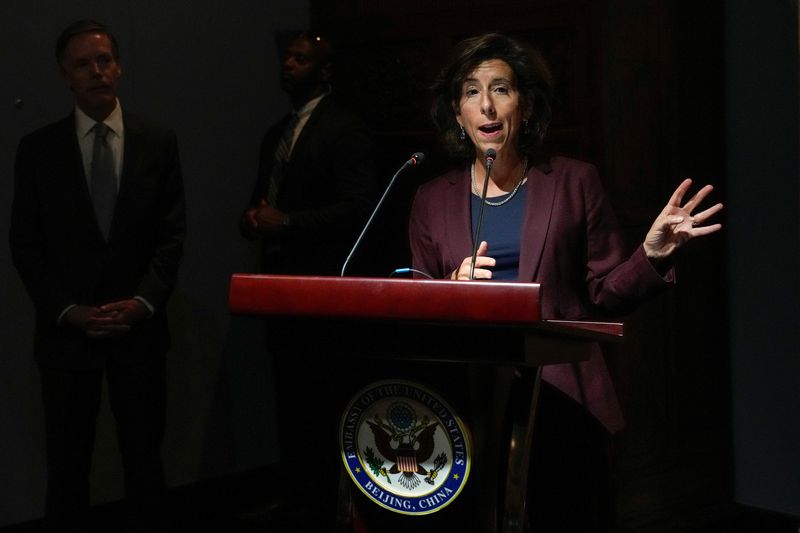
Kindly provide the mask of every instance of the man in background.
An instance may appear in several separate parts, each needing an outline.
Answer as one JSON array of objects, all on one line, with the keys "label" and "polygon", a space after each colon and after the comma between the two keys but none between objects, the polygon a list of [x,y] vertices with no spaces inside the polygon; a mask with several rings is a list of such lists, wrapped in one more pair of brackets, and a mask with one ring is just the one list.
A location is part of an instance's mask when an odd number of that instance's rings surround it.
[{"label": "man in background", "polygon": [[176,281],[185,232],[184,194],[176,137],[171,130],[156,125],[122,109],[116,91],[122,74],[117,41],[103,24],[83,19],[68,26],[57,39],[56,56],[62,78],[75,97],[75,108],[69,115],[22,138],[17,151],[10,237],[13,260],[36,309],[35,353],[41,377],[46,430],[48,480],[44,523],[46,531],[61,532],[86,531],[89,502],[89,476],[103,377],[107,379],[110,404],[115,420],[124,473],[129,532],[155,532],[169,529],[161,451],[165,419],[165,357],[170,345],[165,305]]},{"label": "man in background", "polygon": [[333,49],[328,39],[306,31],[290,41],[281,63],[280,83],[290,100],[293,111],[268,130],[262,141],[258,176],[249,204],[242,217],[241,230],[247,238],[262,240],[262,272],[280,274],[338,275],[349,251],[374,203],[373,141],[365,123],[336,103],[330,83],[333,72]]},{"label": "man in background", "polygon": [[[262,141],[258,177],[248,206],[241,218],[241,231],[246,238],[262,240],[262,269],[264,273],[300,275],[338,275],[374,203],[373,141],[365,123],[336,102],[330,84],[333,72],[333,48],[327,38],[305,31],[290,41],[281,62],[280,82],[291,103],[293,111],[268,130]],[[315,335],[304,321],[271,319],[267,324],[267,346],[274,360],[280,457],[279,479],[274,481],[280,495],[273,503],[273,519],[294,531],[332,531],[340,461],[336,447],[339,416],[331,399],[336,382],[336,365],[317,350],[308,347]]]}]

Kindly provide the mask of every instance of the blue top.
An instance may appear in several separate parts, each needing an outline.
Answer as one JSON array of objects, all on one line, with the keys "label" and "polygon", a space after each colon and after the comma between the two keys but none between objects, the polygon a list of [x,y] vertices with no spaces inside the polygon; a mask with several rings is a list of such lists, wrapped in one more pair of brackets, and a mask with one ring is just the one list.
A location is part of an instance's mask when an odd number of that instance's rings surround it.
[{"label": "blue top", "polygon": [[[527,181],[521,185],[512,199],[500,206],[485,205],[481,232],[478,238],[482,241],[487,241],[489,246],[487,255],[496,260],[496,266],[492,268],[493,274],[492,280],[516,281],[518,277],[520,250],[521,229],[525,215]],[[471,201],[473,238],[474,242],[481,201],[479,196],[471,194]],[[500,202],[507,198],[508,194],[488,199],[493,203]]]}]

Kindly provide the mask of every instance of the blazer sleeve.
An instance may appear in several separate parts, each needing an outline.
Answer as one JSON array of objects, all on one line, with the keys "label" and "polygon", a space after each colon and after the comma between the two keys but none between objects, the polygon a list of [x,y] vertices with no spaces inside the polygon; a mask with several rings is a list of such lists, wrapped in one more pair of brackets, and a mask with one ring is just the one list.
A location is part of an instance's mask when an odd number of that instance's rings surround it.
[{"label": "blazer sleeve", "polygon": [[242,236],[248,239],[253,240],[259,238],[260,234],[251,228],[245,216],[247,211],[258,206],[261,200],[266,198],[273,161],[275,148],[280,132],[286,123],[286,119],[280,121],[266,132],[261,141],[259,151],[259,159],[258,170],[254,186],[249,200],[239,220],[239,229]]},{"label": "blazer sleeve", "polygon": [[45,155],[39,153],[35,139],[29,135],[21,139],[17,150],[14,171],[14,193],[12,202],[9,241],[13,262],[36,308],[41,315],[50,319],[55,323],[62,311],[75,302],[62,280],[61,272],[53,264],[53,259],[47,251],[45,231],[45,222],[40,189],[43,185],[38,180],[36,171],[38,157]]},{"label": "blazer sleeve", "polygon": [[662,276],[649,261],[641,244],[629,257],[625,255],[625,246],[612,208],[602,186],[596,171],[592,165],[592,172],[587,173],[582,183],[586,214],[586,255],[585,280],[588,297],[591,304],[600,310],[613,313],[625,313],[670,285],[674,282],[674,272],[672,267]]},{"label": "blazer sleeve", "polygon": [[185,201],[182,172],[180,163],[176,134],[171,130],[164,133],[161,162],[158,179],[160,189],[159,194],[154,246],[147,268],[138,285],[136,295],[144,298],[157,308],[163,306],[171,293],[177,281],[178,270],[183,253],[183,245],[186,229]]}]

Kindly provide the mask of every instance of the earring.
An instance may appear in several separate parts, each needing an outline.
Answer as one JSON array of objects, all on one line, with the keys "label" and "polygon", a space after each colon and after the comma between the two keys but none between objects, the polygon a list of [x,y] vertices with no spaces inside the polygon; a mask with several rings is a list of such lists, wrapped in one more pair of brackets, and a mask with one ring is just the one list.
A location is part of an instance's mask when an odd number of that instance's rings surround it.
[{"label": "earring", "polygon": [[464,140],[466,139],[466,135],[465,130],[463,126],[461,126],[460,129],[459,136],[459,140],[463,141]]},{"label": "earring", "polygon": [[528,135],[530,132],[528,125],[528,120],[526,119],[524,120],[523,121],[523,134]]}]

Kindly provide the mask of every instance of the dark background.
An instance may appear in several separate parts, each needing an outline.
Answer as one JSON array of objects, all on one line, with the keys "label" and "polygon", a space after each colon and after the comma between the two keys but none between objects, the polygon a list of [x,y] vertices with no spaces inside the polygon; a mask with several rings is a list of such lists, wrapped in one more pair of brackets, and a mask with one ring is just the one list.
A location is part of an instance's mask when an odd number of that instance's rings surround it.
[{"label": "dark background", "polygon": [[[189,232],[180,283],[169,308],[176,342],[169,360],[169,408],[165,454],[169,486],[184,487],[258,469],[276,461],[271,362],[264,358],[258,320],[229,317],[226,306],[227,283],[232,272],[257,271],[257,248],[238,237],[237,222],[255,177],[258,143],[265,128],[289,109],[278,88],[276,40],[311,23],[324,28],[340,45],[337,93],[368,119],[379,141],[379,179],[386,182],[412,151],[426,151],[427,163],[402,178],[354,266],[354,273],[381,275],[408,263],[404,223],[415,186],[447,166],[435,144],[427,116],[428,88],[449,47],[463,37],[486,31],[503,31],[537,44],[554,67],[559,101],[550,135],[551,149],[596,163],[632,247],[638,243],[676,185],[685,177],[716,186],[715,198],[726,203],[721,234],[690,245],[678,258],[678,286],[626,318],[626,342],[606,351],[629,426],[614,438],[614,466],[619,524],[630,531],[701,524],[727,512],[733,503],[800,517],[800,349],[798,343],[800,221],[798,217],[798,6],[795,0],[709,0],[376,1],[173,1],[63,2],[44,0],[0,6],[4,29],[0,38],[0,234],[7,235],[15,148],[20,135],[68,113],[72,101],[59,79],[52,51],[56,34],[72,20],[91,15],[114,28],[122,48],[122,105],[177,128],[187,188]],[[11,265],[5,238],[0,258],[3,303],[0,324],[0,526],[38,518],[42,513],[45,479],[42,417],[36,369],[31,356],[32,308]],[[101,503],[120,499],[122,488],[110,414],[103,406],[93,474],[93,501]]]}]

